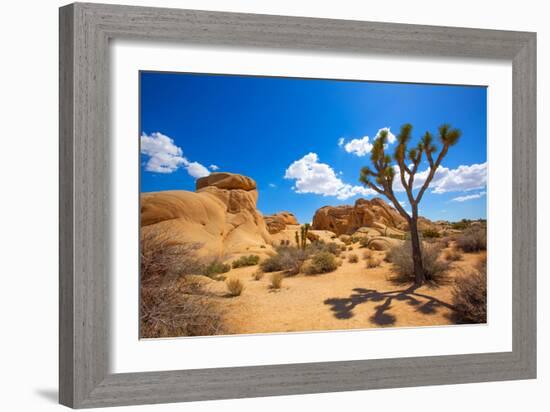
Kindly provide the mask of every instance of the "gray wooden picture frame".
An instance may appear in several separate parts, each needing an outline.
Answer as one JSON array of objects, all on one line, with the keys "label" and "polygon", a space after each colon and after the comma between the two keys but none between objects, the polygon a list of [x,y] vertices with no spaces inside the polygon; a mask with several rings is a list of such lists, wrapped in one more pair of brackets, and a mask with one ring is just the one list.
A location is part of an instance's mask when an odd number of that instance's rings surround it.
[{"label": "gray wooden picture frame", "polygon": [[[60,8],[60,296],[59,395],[61,404],[76,408],[266,396],[536,378],[536,37],[535,33],[262,15],[77,3]],[[353,53],[376,53],[505,59],[513,65],[513,240],[513,348],[511,352],[261,366],[118,374],[109,374],[108,318],[109,204],[109,40],[118,38],[182,42],[203,45],[213,44],[303,50],[323,50]]]}]

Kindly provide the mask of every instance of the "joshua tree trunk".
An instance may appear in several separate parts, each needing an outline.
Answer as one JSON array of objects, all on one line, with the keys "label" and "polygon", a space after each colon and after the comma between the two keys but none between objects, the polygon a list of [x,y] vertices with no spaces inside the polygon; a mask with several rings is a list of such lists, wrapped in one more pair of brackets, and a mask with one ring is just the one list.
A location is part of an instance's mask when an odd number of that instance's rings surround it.
[{"label": "joshua tree trunk", "polygon": [[417,217],[414,213],[410,222],[410,230],[412,249],[413,266],[415,278],[415,285],[422,285],[425,281],[425,274],[423,266],[422,257],[422,253],[417,223]]}]

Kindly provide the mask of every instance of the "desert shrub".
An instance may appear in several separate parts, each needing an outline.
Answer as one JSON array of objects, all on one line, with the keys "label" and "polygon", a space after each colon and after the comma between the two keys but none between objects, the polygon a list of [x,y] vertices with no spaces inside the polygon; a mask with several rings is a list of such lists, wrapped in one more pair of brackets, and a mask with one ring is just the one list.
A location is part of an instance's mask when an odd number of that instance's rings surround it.
[{"label": "desert shrub", "polygon": [[456,243],[457,247],[461,249],[465,252],[476,252],[486,250],[487,242],[486,229],[479,227],[471,228],[466,230],[460,235],[456,239]]},{"label": "desert shrub", "polygon": [[175,244],[165,232],[151,230],[144,234],[140,240],[140,281],[143,286],[157,286],[164,282],[169,281],[183,275],[200,273],[202,269],[202,262],[196,257],[196,252],[202,245],[199,243],[185,243]]},{"label": "desert shrub", "polygon": [[[415,280],[412,253],[411,241],[406,241],[401,245],[395,246],[389,250],[386,256],[389,262],[394,265],[394,275],[391,280],[401,283],[411,282]],[[422,261],[425,273],[426,280],[431,283],[438,284],[444,283],[447,279],[446,271],[449,269],[449,262],[439,258],[442,250],[441,246],[435,243],[431,244],[426,243],[422,243]]]},{"label": "desert shrub", "polygon": [[406,236],[405,235],[395,234],[389,234],[388,237],[395,239],[402,240],[406,240]]},{"label": "desert shrub", "polygon": [[247,256],[242,256],[236,260],[232,262],[232,266],[233,268],[237,268],[256,265],[259,263],[260,257],[256,255],[249,255]]},{"label": "desert shrub", "polygon": [[239,279],[235,278],[232,278],[228,280],[227,279],[226,284],[227,288],[230,295],[234,297],[236,296],[240,296],[242,292],[244,289],[244,284]]},{"label": "desert shrub", "polygon": [[340,245],[335,242],[325,242],[321,240],[318,240],[313,242],[307,246],[305,251],[307,256],[311,256],[323,252],[327,252],[332,254],[336,256],[339,256],[341,252],[346,250],[346,245]]},{"label": "desert shrub", "polygon": [[261,270],[265,272],[286,271],[290,275],[299,273],[301,267],[307,256],[306,252],[300,249],[293,247],[279,247],[277,250],[277,254],[262,261],[260,265]]},{"label": "desert shrub", "polygon": [[346,246],[351,244],[352,243],[352,239],[351,236],[347,235],[340,235],[339,238]]},{"label": "desert shrub", "polygon": [[144,338],[156,338],[182,336],[201,336],[219,334],[224,332],[223,319],[219,310],[199,286],[180,279],[171,281],[161,286],[142,286],[140,292],[140,336]]},{"label": "desert shrub", "polygon": [[452,249],[444,252],[443,256],[445,260],[449,261],[449,262],[461,260],[462,258],[462,254],[458,251],[454,249]]},{"label": "desert shrub", "polygon": [[230,264],[226,264],[216,259],[215,259],[211,261],[211,262],[204,266],[202,273],[203,275],[214,278],[217,275],[229,272],[231,268]]},{"label": "desert shrub", "polygon": [[351,237],[352,243],[358,243],[363,236],[354,235]]},{"label": "desert shrub", "polygon": [[330,242],[326,244],[326,252],[327,252],[335,256],[339,256],[343,249],[342,248],[346,246],[344,245],[342,245],[342,246],[334,242]]},{"label": "desert shrub", "polygon": [[258,281],[262,279],[264,275],[264,272],[260,271],[262,270],[257,270],[252,274],[252,278],[256,281]]},{"label": "desert shrub", "polygon": [[441,238],[440,237],[439,241],[442,247],[444,248],[448,248],[450,246],[451,242],[451,238],[449,236],[446,236]]},{"label": "desert shrub", "polygon": [[336,270],[338,265],[334,254],[327,252],[321,252],[312,256],[310,264],[306,268],[306,273],[310,275],[317,274],[327,273]]},{"label": "desert shrub", "polygon": [[366,260],[370,259],[373,255],[373,251],[369,249],[366,249],[363,253],[363,259]]},{"label": "desert shrub", "polygon": [[463,230],[467,229],[470,225],[470,221],[466,220],[468,219],[463,219],[463,220],[456,222],[451,223],[451,228],[457,230]]},{"label": "desert shrub", "polygon": [[378,258],[374,256],[370,256],[370,257],[366,259],[366,268],[370,269],[371,268],[375,268],[381,265],[381,259]]},{"label": "desert shrub", "polygon": [[367,248],[369,244],[370,240],[370,238],[366,236],[362,237],[361,238],[359,241],[360,247],[365,248]]},{"label": "desert shrub", "polygon": [[422,236],[425,238],[429,239],[436,238],[440,238],[441,236],[439,232],[435,230],[431,229],[427,229],[422,232]]},{"label": "desert shrub", "polygon": [[144,338],[155,338],[181,336],[199,336],[216,334],[223,332],[223,319],[218,309],[203,290],[200,283],[187,275],[200,273],[203,266],[195,254],[200,244],[191,243],[183,244],[171,244],[168,235],[152,231],[143,235],[140,240],[140,266],[141,273],[140,296],[140,336]]},{"label": "desert shrub", "polygon": [[452,293],[453,303],[455,310],[455,321],[462,324],[467,323],[487,323],[487,283],[486,270],[484,265],[479,265],[478,268],[469,273],[465,273],[460,277],[456,277]]},{"label": "desert shrub", "polygon": [[271,275],[270,280],[270,285],[269,285],[271,289],[279,289],[281,288],[284,277],[282,273],[275,273]]},{"label": "desert shrub", "polygon": [[358,254],[350,254],[348,257],[348,261],[351,263],[357,263],[359,260],[358,256],[356,255]]},{"label": "desert shrub", "polygon": [[350,246],[346,249],[349,251],[353,250],[353,248],[354,247]]}]

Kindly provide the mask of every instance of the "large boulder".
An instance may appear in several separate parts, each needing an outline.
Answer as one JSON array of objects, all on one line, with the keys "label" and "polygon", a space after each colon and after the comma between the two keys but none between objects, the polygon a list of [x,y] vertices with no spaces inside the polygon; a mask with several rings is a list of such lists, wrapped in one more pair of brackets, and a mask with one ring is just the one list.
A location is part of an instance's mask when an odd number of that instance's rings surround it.
[{"label": "large boulder", "polygon": [[367,245],[369,249],[380,251],[386,251],[394,247],[402,245],[404,241],[393,238],[385,237],[381,236],[370,239]]},{"label": "large boulder", "polygon": [[238,189],[248,191],[256,190],[256,184],[253,179],[242,175],[225,172],[220,172],[216,173],[212,173],[208,176],[197,179],[196,184],[196,191],[209,186],[221,189],[231,190]]},{"label": "large boulder", "polygon": [[278,233],[285,229],[289,225],[297,225],[299,224],[295,216],[290,212],[284,211],[271,215],[263,216],[268,229],[269,233],[274,234]]},{"label": "large boulder", "polygon": [[382,227],[387,227],[396,229],[400,231],[405,230],[407,225],[405,218],[400,215],[397,211],[383,200],[379,198],[375,198],[371,200],[363,199],[358,199],[354,205],[330,206],[326,206],[317,210],[313,218],[312,228],[318,230],[328,230],[332,231],[338,235],[345,234],[352,234],[362,227],[373,227],[378,229]]},{"label": "large boulder", "polygon": [[196,181],[196,192],[184,191],[169,191],[146,193],[141,194],[141,221],[142,233],[158,232],[170,237],[174,243],[197,242],[202,244],[200,252],[204,254],[223,256],[230,254],[263,251],[272,243],[263,218],[256,208],[258,194],[254,180],[245,176],[228,173],[214,173]]}]

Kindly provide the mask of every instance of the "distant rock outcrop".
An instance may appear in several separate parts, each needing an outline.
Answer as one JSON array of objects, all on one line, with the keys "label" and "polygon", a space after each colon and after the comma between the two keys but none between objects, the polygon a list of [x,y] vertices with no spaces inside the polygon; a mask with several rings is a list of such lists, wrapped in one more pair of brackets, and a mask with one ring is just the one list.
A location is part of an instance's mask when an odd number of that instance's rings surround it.
[{"label": "distant rock outcrop", "polygon": [[[347,234],[353,234],[359,230],[359,234],[368,232],[370,236],[377,235],[401,235],[404,231],[408,230],[408,224],[405,218],[400,215],[393,207],[380,198],[375,198],[371,200],[363,199],[358,199],[354,205],[325,206],[317,210],[313,218],[312,228],[316,230],[328,230],[333,232],[338,235]],[[428,219],[419,217],[419,227],[421,231],[434,226]],[[362,228],[370,228],[368,231]]]},{"label": "distant rock outcrop", "polygon": [[255,181],[249,177],[230,173],[212,173],[211,175],[198,179],[196,183],[196,192],[184,191],[169,191],[146,193],[141,194],[141,222],[142,232],[155,231],[169,235],[174,243],[191,242],[200,242],[203,246],[200,253],[221,255],[237,253],[259,252],[272,242],[262,215],[256,209],[258,194]]},{"label": "distant rock outcrop", "polygon": [[380,198],[375,198],[371,200],[363,199],[358,199],[354,205],[330,206],[326,206],[317,210],[313,218],[312,228],[318,230],[330,230],[338,235],[345,234],[352,234],[360,228],[365,227],[376,227],[376,223],[381,224],[388,227],[402,230],[407,224],[405,219],[399,213]]},{"label": "distant rock outcrop", "polygon": [[270,234],[275,234],[280,232],[285,229],[289,225],[297,225],[299,224],[295,216],[291,212],[284,211],[271,215],[263,216]]}]

